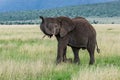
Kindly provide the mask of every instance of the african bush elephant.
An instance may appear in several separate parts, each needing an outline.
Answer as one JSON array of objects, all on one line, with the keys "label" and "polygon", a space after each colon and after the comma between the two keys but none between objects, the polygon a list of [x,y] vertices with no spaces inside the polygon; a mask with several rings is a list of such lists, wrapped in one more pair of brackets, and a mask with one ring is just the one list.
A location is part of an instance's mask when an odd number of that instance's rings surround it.
[{"label": "african bush elephant", "polygon": [[87,49],[89,53],[90,59],[89,64],[93,64],[95,61],[94,56],[95,46],[97,46],[97,52],[99,53],[100,51],[97,45],[96,36],[96,32],[94,28],[92,26],[85,18],[79,17],[73,18],[73,19],[66,17],[63,16],[54,18],[51,17],[45,18],[41,16],[40,17],[42,20],[40,27],[40,28],[43,32],[46,35],[50,37],[55,36],[58,42],[58,44],[57,57],[56,62],[59,63],[63,61],[63,62],[67,60],[66,55],[66,53],[67,45],[71,47],[73,51],[74,55],[74,63],[78,63],[78,64],[80,63],[79,54],[78,54],[80,49]]}]

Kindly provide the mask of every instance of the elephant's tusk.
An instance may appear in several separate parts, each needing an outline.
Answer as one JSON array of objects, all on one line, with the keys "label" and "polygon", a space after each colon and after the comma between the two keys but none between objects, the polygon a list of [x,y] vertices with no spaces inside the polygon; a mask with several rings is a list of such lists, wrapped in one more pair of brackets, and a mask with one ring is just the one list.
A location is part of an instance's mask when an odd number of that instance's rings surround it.
[{"label": "elephant's tusk", "polygon": [[57,28],[54,28],[53,36],[54,35],[55,37],[56,29]]},{"label": "elephant's tusk", "polygon": [[42,39],[46,37],[46,36],[45,34],[42,38]]}]

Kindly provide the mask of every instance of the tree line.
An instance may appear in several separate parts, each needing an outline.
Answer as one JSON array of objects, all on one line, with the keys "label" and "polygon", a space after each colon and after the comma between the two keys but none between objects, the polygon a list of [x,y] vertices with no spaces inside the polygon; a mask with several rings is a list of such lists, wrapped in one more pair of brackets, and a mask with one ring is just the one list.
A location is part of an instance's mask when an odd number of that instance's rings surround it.
[{"label": "tree line", "polygon": [[[6,12],[0,13],[0,24],[37,24],[41,22],[38,20],[40,15],[46,17],[52,17],[63,16],[67,16],[72,18],[77,16],[90,17],[120,17],[120,9],[119,4],[120,6],[120,1],[114,1],[112,2],[104,3],[92,4],[86,5],[82,5],[72,6],[59,8],[44,10],[38,10],[24,11],[8,12]],[[95,21],[97,20],[94,20],[95,23],[100,23]],[[38,22],[35,22],[36,21]]]}]

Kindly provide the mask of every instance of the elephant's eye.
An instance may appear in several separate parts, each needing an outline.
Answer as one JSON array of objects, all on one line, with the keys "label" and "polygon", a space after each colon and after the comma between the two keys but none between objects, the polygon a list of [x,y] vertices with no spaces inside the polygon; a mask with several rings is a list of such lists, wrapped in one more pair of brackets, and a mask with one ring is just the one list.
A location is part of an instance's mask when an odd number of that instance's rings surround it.
[{"label": "elephant's eye", "polygon": [[49,27],[51,25],[47,24],[46,27]]},{"label": "elephant's eye", "polygon": [[51,23],[49,23],[48,26],[53,26],[53,24]]},{"label": "elephant's eye", "polygon": [[53,26],[57,27],[59,25],[56,24]]}]

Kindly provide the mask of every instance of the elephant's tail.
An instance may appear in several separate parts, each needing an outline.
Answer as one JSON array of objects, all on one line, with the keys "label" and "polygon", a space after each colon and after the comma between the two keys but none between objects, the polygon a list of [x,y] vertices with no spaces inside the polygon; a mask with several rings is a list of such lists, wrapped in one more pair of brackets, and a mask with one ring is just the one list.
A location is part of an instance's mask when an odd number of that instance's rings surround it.
[{"label": "elephant's tail", "polygon": [[96,40],[97,52],[100,53],[100,48],[99,50],[97,42]]}]

